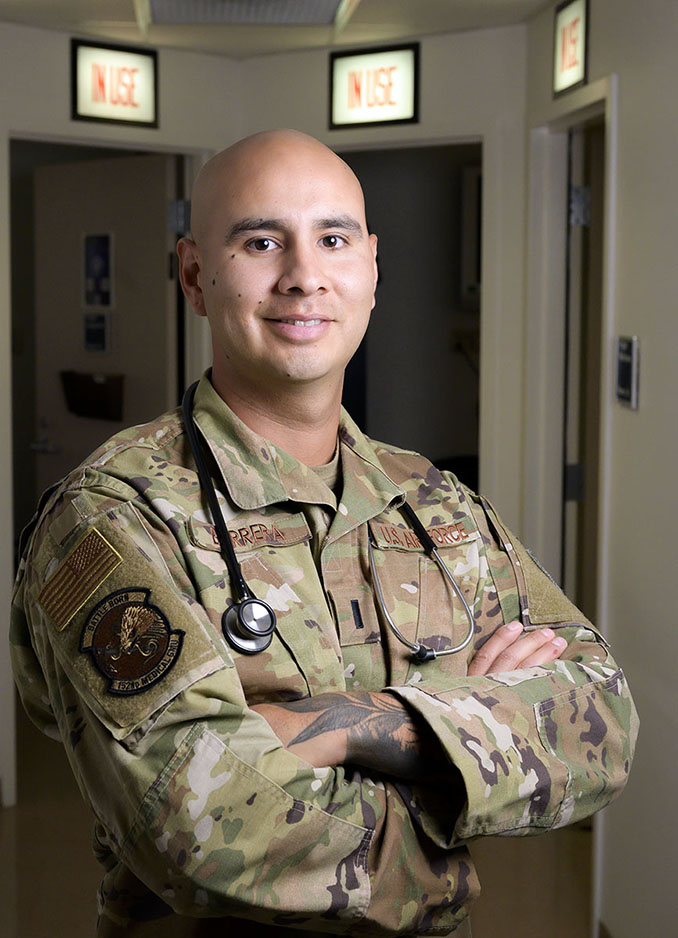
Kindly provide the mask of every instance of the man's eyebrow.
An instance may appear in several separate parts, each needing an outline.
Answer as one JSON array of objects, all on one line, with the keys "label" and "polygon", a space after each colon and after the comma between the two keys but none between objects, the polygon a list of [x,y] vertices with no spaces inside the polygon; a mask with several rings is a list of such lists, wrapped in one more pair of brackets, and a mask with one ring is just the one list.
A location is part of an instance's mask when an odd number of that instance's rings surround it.
[{"label": "man's eyebrow", "polygon": [[[226,244],[230,243],[242,234],[260,231],[284,231],[289,227],[284,219],[249,217],[240,220],[234,224],[228,232],[226,238]],[[339,215],[334,217],[320,218],[314,222],[314,228],[319,229],[337,228],[352,232],[358,237],[363,237],[363,228],[359,221],[350,215]]]},{"label": "man's eyebrow", "polygon": [[339,228],[353,233],[361,238],[363,233],[363,228],[359,221],[350,215],[341,215],[337,216],[319,219],[314,226],[319,229],[332,228]]},{"label": "man's eyebrow", "polygon": [[227,244],[243,233],[265,230],[281,231],[286,227],[284,221],[279,219],[252,218],[244,218],[235,223],[228,232],[226,238]]}]

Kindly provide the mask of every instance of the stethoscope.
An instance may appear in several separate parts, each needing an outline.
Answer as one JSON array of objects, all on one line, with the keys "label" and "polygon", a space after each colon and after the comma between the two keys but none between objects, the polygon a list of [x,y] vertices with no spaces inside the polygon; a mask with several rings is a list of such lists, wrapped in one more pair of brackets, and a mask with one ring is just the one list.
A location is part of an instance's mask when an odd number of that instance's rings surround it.
[{"label": "stethoscope", "polygon": [[[246,584],[220,507],[193,416],[193,400],[199,382],[195,381],[185,392],[182,404],[183,417],[189,443],[196,464],[200,484],[207,498],[222,556],[227,566],[237,600],[226,609],[222,617],[222,631],[230,646],[241,653],[252,655],[267,649],[271,643],[276,626],[276,615],[270,605],[255,596]],[[411,650],[413,660],[417,662],[429,661],[437,657],[456,653],[468,646],[474,634],[474,621],[473,614],[462,592],[423,525],[409,504],[405,501],[400,509],[406,517],[427,554],[432,557],[461,602],[468,621],[468,630],[463,640],[452,648],[437,650],[409,640],[398,630],[387,609],[378,575],[370,536],[368,543],[370,569],[379,606],[386,622],[398,640]]]}]

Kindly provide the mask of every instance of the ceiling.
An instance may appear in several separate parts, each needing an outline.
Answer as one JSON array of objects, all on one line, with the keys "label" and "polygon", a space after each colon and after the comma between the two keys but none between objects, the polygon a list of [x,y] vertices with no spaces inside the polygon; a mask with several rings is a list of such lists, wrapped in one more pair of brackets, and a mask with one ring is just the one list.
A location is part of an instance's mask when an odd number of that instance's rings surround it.
[{"label": "ceiling", "polygon": [[66,32],[70,34],[127,43],[145,43],[155,47],[186,49],[243,58],[259,54],[386,42],[439,33],[502,26],[523,22],[537,12],[551,5],[553,0],[358,0],[347,24],[339,33],[332,26],[204,25],[150,25],[145,36],[140,32],[135,13],[135,0],[0,0],[0,21]]}]

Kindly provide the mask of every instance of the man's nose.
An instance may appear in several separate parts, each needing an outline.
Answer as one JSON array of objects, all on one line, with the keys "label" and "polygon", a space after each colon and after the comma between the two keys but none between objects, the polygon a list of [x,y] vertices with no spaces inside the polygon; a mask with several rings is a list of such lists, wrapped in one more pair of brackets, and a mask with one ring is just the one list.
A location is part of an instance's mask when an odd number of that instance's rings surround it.
[{"label": "man's nose", "polygon": [[322,258],[315,244],[311,245],[298,242],[289,246],[285,252],[283,263],[283,269],[278,284],[279,291],[284,294],[297,293],[309,295],[319,292],[325,292],[327,288],[326,280],[323,270]]}]

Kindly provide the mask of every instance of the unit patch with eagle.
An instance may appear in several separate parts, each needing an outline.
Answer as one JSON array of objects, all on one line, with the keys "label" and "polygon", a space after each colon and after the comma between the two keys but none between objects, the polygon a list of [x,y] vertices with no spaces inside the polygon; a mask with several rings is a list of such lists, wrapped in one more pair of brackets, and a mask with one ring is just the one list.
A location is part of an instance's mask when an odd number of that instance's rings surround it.
[{"label": "unit patch with eagle", "polygon": [[138,587],[133,587],[111,593],[95,606],[85,622],[80,643],[80,651],[91,653],[94,664],[109,681],[108,692],[119,695],[128,695],[142,692],[159,681],[175,663],[181,651],[184,634],[183,630],[171,629],[167,618],[161,610],[149,601],[151,590]]}]

